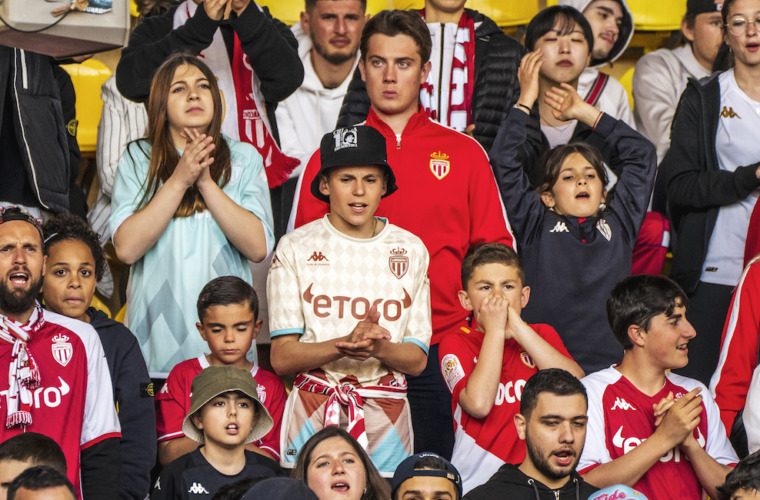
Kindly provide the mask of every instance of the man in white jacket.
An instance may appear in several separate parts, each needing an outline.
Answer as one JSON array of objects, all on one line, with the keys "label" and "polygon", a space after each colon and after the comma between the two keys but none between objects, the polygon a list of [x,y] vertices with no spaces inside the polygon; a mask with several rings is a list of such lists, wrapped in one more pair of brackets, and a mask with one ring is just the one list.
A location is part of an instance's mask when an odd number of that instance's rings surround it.
[{"label": "man in white jacket", "polygon": [[580,77],[577,90],[579,95],[601,110],[635,128],[635,123],[625,88],[614,78],[599,71],[599,67],[612,63],[622,55],[630,42],[634,31],[632,14],[625,0],[559,0],[557,4],[571,6],[582,12],[591,25],[594,38],[594,45],[590,64]]},{"label": "man in white jacket", "polygon": [[299,43],[298,51],[304,67],[304,82],[294,93],[278,105],[276,116],[282,151],[287,155],[298,159],[302,162],[290,175],[291,179],[297,178],[312,154],[319,146],[322,136],[335,128],[341,105],[357,63],[360,38],[366,19],[366,0],[305,0],[305,12],[301,13],[300,22],[291,27]]},{"label": "man in white jacket", "polygon": [[709,76],[723,38],[722,20],[720,10],[723,0],[688,0],[686,13],[681,24],[681,32],[688,43],[675,49],[661,49],[642,56],[637,63],[633,77],[634,113],[638,130],[656,145],[659,164],[670,147],[670,126],[680,97],[690,77],[700,79]]}]

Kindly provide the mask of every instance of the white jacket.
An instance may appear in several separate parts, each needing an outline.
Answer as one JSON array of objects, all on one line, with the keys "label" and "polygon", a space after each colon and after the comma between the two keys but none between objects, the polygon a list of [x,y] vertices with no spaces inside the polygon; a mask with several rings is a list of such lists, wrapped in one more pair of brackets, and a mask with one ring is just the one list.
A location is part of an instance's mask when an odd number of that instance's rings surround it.
[{"label": "white jacket", "polygon": [[672,50],[661,49],[642,56],[636,65],[633,77],[634,115],[638,131],[655,144],[657,150],[658,164],[662,161],[670,146],[670,127],[680,97],[687,84],[689,76],[700,79],[711,75],[710,71],[699,63],[694,56],[690,44]]},{"label": "white jacket", "polygon": [[301,160],[300,165],[290,174],[290,178],[297,178],[307,163],[310,157],[319,147],[322,136],[335,129],[340,109],[359,58],[358,51],[354,66],[340,86],[332,89],[325,89],[311,64],[311,55],[312,43],[310,38],[301,27],[299,22],[291,28],[298,41],[298,52],[304,67],[304,79],[302,85],[286,99],[278,104],[275,115],[279,134],[281,150],[286,155]]}]

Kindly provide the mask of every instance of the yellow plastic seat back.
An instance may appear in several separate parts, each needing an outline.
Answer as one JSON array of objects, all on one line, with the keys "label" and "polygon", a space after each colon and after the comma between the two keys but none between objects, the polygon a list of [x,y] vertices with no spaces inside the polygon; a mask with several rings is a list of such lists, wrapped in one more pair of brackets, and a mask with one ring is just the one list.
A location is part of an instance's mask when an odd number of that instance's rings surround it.
[{"label": "yellow plastic seat back", "polygon": [[628,4],[633,16],[634,22],[634,27],[636,31],[671,31],[680,29],[681,21],[686,11],[686,2],[671,0],[667,1],[657,0],[628,0]]},{"label": "yellow plastic seat back", "polygon": [[123,324],[125,323],[126,315],[126,307],[127,309],[126,303],[119,311],[116,315],[114,319],[119,322]]},{"label": "yellow plastic seat back", "polygon": [[632,80],[635,68],[635,66],[631,66],[620,78],[619,81],[627,92],[629,103],[632,110],[634,106],[634,102],[632,90]]},{"label": "yellow plastic seat back", "polygon": [[93,297],[90,305],[96,309],[97,309],[103,312],[111,319],[112,315],[110,309],[96,296],[98,295],[93,295]]},{"label": "yellow plastic seat back", "polygon": [[102,62],[94,59],[90,59],[80,64],[69,64],[60,66],[69,73],[76,93],[76,117],[78,121],[77,140],[81,152],[92,152],[96,150],[98,124],[101,116],[103,103],[100,94],[102,85],[112,74],[111,70]]},{"label": "yellow plastic seat back", "polygon": [[[305,0],[257,0],[257,3],[268,8],[272,16],[276,18],[289,26],[291,26],[300,20],[300,13],[305,10]],[[367,0],[367,6],[366,13],[373,15],[382,10],[393,8],[393,0]]]}]

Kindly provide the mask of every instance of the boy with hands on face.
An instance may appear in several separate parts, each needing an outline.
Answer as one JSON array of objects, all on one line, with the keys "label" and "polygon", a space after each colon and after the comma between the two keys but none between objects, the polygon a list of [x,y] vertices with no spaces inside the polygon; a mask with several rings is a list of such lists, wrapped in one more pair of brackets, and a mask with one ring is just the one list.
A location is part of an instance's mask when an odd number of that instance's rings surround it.
[{"label": "boy with hands on face", "polygon": [[458,295],[463,308],[473,313],[472,327],[444,337],[439,352],[443,377],[452,393],[452,405],[456,423],[455,442],[452,463],[461,473],[464,493],[484,482],[505,462],[520,463],[525,455],[525,449],[518,440],[513,418],[519,411],[522,388],[530,377],[540,369],[562,368],[581,378],[584,373],[568,354],[555,330],[545,324],[529,325],[520,318],[520,313],[529,300],[530,288],[523,285],[524,276],[518,256],[510,247],[499,243],[484,243],[471,247],[462,264],[462,287]]}]

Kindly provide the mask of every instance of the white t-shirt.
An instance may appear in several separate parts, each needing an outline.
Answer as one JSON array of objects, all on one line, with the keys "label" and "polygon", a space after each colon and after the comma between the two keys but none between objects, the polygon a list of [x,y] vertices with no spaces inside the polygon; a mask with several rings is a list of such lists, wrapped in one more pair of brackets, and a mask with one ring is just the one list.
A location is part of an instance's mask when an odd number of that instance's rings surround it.
[{"label": "white t-shirt", "polygon": [[[719,169],[734,172],[738,166],[749,165],[760,161],[760,142],[758,134],[760,127],[760,103],[749,98],[738,86],[735,79],[733,69],[719,75],[721,94],[721,114],[715,140]],[[760,189],[756,189],[743,200],[720,207],[715,225],[711,236],[702,270],[700,281],[729,286],[736,286],[743,271],[743,257],[750,217],[760,194]]]}]

